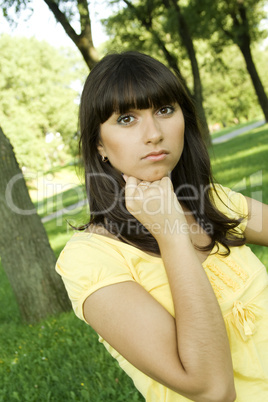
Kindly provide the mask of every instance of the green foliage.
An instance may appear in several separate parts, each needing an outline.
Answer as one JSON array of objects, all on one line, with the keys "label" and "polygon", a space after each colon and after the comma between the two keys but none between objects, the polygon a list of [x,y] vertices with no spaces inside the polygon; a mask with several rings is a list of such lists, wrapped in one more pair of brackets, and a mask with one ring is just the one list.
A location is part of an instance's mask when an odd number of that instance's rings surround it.
[{"label": "green foliage", "polygon": [[[109,18],[101,20],[103,24],[107,33],[111,39],[103,47],[101,52],[106,53],[111,50],[118,51],[136,50],[145,52],[149,51],[150,47],[154,45],[152,36],[142,24],[139,18],[137,18],[136,9],[129,7],[122,7],[119,11],[113,14]],[[139,8],[139,13],[143,14]]]},{"label": "green foliage", "polygon": [[[3,34],[0,38],[0,50],[1,54],[0,65],[1,72],[0,81],[0,115],[1,125],[5,133],[10,138],[20,165],[33,169],[50,168],[54,162],[64,161],[72,149],[72,144],[76,142],[75,137],[77,130],[77,117],[78,107],[76,101],[78,94],[76,90],[72,89],[71,85],[79,76],[83,78],[85,72],[79,64],[74,55],[68,50],[58,50],[44,42],[40,42],[34,38],[14,38]],[[54,138],[50,143],[46,141],[46,136],[49,132]]]},{"label": "green foliage", "polygon": [[[196,10],[193,11],[188,2],[184,2],[182,11],[187,19],[190,28],[196,36],[200,35],[207,39],[196,39],[195,44],[202,81],[205,112],[210,125],[218,122],[224,126],[237,122],[254,119],[262,113],[243,58],[235,45],[230,45],[225,42],[219,45],[219,34],[216,30],[212,33],[209,26],[206,31],[202,26],[207,18],[204,10],[198,14]],[[144,16],[147,3],[135,1],[130,4],[135,4],[135,8],[123,6],[115,13],[103,22],[110,39],[102,48],[102,52],[129,50],[136,50],[145,52],[167,64],[163,53],[153,35],[137,16],[137,8],[139,15]],[[156,8],[150,11],[152,27],[163,41],[170,53],[174,55],[179,62],[182,73],[186,80],[189,88],[193,90],[193,81],[190,63],[181,45],[178,33],[178,19],[172,7],[164,7],[162,3],[155,2]],[[268,87],[268,80],[265,74],[268,58],[268,47],[265,51],[259,49],[256,44],[254,51],[255,58],[258,62],[259,70],[264,86]]]},{"label": "green foliage", "polygon": [[119,10],[106,19],[103,19],[102,22],[110,39],[102,49],[106,51],[117,50],[121,51],[126,50],[134,50],[146,52],[159,59],[165,61],[163,51],[159,45],[158,37],[162,41],[170,52],[174,54],[178,59],[184,51],[181,46],[180,39],[177,27],[177,18],[174,14],[174,10],[164,6],[163,2],[157,1],[129,1],[127,6],[121,1]]},{"label": "green foliage", "polygon": [[[267,13],[265,9],[266,0],[245,0],[241,1],[235,0],[220,0],[216,1],[206,0],[189,0],[189,6],[187,10],[188,21],[192,20],[192,32],[197,37],[209,39],[214,44],[216,49],[220,49],[229,41],[238,42],[240,34],[248,33],[252,41],[260,40],[266,37],[268,30],[261,26],[260,22],[265,18],[267,18]],[[244,25],[241,19],[240,10],[241,4],[246,11],[247,21],[247,25]]]},{"label": "green foliage", "polygon": [[[25,10],[27,10],[29,15],[24,18],[26,19],[31,16],[33,10],[34,4],[33,0],[1,0],[1,7],[4,17],[8,20],[9,24],[13,25],[17,25],[20,21],[22,12],[23,10],[23,15],[25,16]],[[77,22],[78,18],[77,13],[77,3],[67,0],[56,0],[55,2],[61,9],[65,14],[68,19],[73,22]]]},{"label": "green foliage", "polygon": [[[200,52],[199,57],[200,62],[203,86],[204,104],[208,119],[211,124],[217,122],[221,123],[224,126],[243,121],[251,120],[260,116],[262,111],[259,104],[249,76],[246,70],[244,61],[240,52],[237,52],[236,45],[225,47],[220,56],[215,59],[209,50],[209,45],[205,42],[200,42],[199,48]],[[264,85],[268,90],[268,78],[265,73],[268,60],[268,47],[265,51],[257,47],[254,50],[254,54],[260,68],[260,74]]]}]

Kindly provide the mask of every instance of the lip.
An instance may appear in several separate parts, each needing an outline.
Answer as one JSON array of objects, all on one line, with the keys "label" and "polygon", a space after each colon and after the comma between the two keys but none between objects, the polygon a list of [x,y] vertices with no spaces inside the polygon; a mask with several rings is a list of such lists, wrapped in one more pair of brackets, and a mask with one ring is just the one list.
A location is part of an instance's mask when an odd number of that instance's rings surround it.
[{"label": "lip", "polygon": [[166,158],[168,154],[169,153],[165,150],[159,150],[161,151],[157,151],[151,152],[146,155],[142,159],[147,159],[154,161],[160,161]]},{"label": "lip", "polygon": [[167,157],[168,153],[166,150],[162,149],[159,151],[154,151],[149,153],[142,158],[143,159],[148,159],[152,161],[161,161]]}]

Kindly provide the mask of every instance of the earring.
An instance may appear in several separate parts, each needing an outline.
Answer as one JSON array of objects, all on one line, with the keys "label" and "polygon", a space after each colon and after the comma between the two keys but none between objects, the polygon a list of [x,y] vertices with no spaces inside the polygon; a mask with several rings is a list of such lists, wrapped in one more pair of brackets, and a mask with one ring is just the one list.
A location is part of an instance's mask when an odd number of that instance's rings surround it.
[{"label": "earring", "polygon": [[104,163],[108,161],[108,157],[104,156],[102,156],[102,162],[104,162]]}]

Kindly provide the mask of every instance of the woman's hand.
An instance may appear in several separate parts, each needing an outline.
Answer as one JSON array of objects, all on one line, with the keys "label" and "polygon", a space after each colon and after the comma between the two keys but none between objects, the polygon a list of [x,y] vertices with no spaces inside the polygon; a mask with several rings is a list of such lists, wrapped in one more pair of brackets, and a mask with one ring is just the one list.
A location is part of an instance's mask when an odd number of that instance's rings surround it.
[{"label": "woman's hand", "polygon": [[189,230],[183,210],[174,192],[172,182],[168,177],[164,177],[160,180],[153,182],[149,182],[141,181],[134,177],[128,177],[124,175],[124,178],[126,182],[125,193],[126,208],[130,213],[146,227],[157,240],[159,240],[164,236],[180,234],[188,234]]}]

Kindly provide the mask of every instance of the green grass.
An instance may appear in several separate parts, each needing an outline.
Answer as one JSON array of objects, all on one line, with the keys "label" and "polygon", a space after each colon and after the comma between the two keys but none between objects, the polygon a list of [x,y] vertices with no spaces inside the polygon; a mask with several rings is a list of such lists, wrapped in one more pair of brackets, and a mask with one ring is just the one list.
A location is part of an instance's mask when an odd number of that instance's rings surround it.
[{"label": "green grass", "polygon": [[[214,175],[216,181],[227,187],[231,188],[248,196],[268,204],[268,125],[266,125],[248,132],[242,134],[224,143],[220,144],[214,145],[210,152]],[[253,245],[251,247],[254,252],[268,269],[268,248]]]},{"label": "green grass", "polygon": [[82,185],[80,186],[75,186],[65,191],[55,193],[51,196],[35,202],[34,203],[38,213],[42,217],[51,214],[59,210],[64,209],[71,205],[78,203],[86,198],[86,194]]},{"label": "green grass", "polygon": [[[83,401],[97,402],[104,401],[144,401],[143,397],[137,392],[132,382],[99,342],[96,334],[91,328],[81,321],[71,312],[52,317],[36,325],[26,325],[21,323],[17,305],[5,274],[0,265],[0,300],[1,304],[0,317],[0,402],[7,402],[19,401],[24,402],[38,402],[52,401],[56,402]],[[67,240],[62,238],[62,244]]]},{"label": "green grass", "polygon": [[119,367],[113,359],[99,343],[93,330],[75,317],[73,313],[52,317],[41,323],[33,326],[10,322],[2,323],[0,331],[1,339],[5,339],[5,344],[1,351],[0,370],[1,379],[0,400],[8,402],[17,401],[53,401],[57,402],[66,401],[140,401],[144,400],[136,391],[131,381]]},{"label": "green grass", "polygon": [[81,169],[78,165],[70,163],[62,167],[55,167],[54,169],[44,173],[36,172],[31,175],[31,180],[26,181],[33,202],[37,210],[38,214],[42,217],[49,215],[59,210],[64,209],[86,198],[85,190],[83,184],[83,174],[81,173]]},{"label": "green grass", "polygon": [[[136,391],[132,382],[125,374],[98,341],[97,336],[93,330],[74,316],[72,312],[53,317],[33,326],[26,325],[21,322],[17,305],[6,275],[0,264],[0,383],[0,402],[11,402],[16,401],[27,402],[52,401],[56,402],[87,401],[93,402],[110,401],[143,401],[142,396]],[[238,190],[249,196],[262,196],[264,202],[268,203],[268,125],[262,127],[241,135],[225,143],[216,145],[210,150],[215,178],[219,182],[224,185]],[[88,213],[84,207],[71,212],[66,211],[63,216],[54,219],[44,225],[55,253],[57,257],[72,234],[72,230],[65,220],[69,220],[73,225],[78,225],[86,221]],[[66,206],[78,201],[74,190],[69,190],[52,199],[53,211],[57,209],[62,205]],[[268,248],[253,246],[254,251],[268,268]]]},{"label": "green grass", "polygon": [[[58,402],[85,401],[90,402],[113,401],[144,401],[144,399],[135,388],[131,379],[124,373],[115,360],[111,357],[103,346],[99,344],[97,335],[91,328],[81,321],[71,312],[52,317],[36,325],[26,325],[21,322],[18,308],[13,293],[3,269],[0,263],[0,301],[1,305],[0,316],[0,402],[10,402],[15,401],[28,402],[51,401]],[[52,247],[57,257],[74,232],[68,222],[75,226],[79,226],[88,220],[88,214],[87,207],[81,207],[67,211],[66,207],[80,200],[76,198],[78,193],[76,187],[43,200],[44,205],[52,204],[53,208],[48,209],[50,214],[58,209],[65,208],[64,214],[44,224]]]}]

